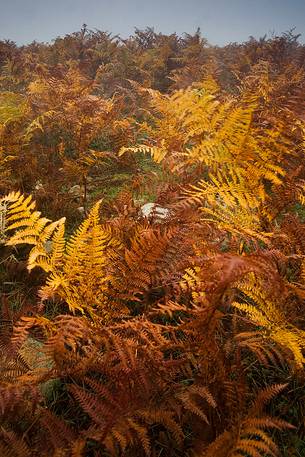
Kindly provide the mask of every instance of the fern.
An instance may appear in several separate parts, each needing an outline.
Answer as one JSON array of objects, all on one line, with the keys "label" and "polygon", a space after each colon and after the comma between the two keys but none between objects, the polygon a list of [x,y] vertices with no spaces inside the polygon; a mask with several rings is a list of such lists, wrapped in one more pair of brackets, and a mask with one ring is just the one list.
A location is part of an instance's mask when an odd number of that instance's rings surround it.
[{"label": "fern", "polygon": [[[64,218],[52,223],[46,218],[40,218],[40,212],[34,210],[35,204],[30,197],[26,198],[18,193],[12,193],[2,199],[2,205],[6,205],[4,211],[4,215],[6,222],[6,234],[17,229],[16,233],[12,234],[6,241],[7,245],[27,244],[34,245],[28,256],[28,269],[31,270],[36,267],[42,268],[48,275],[46,285],[40,289],[41,300],[45,300],[52,297],[56,294],[64,300],[71,310],[86,311],[94,315],[93,308],[105,309],[106,313],[103,318],[107,318],[106,307],[113,307],[108,299],[111,276],[104,274],[109,267],[110,259],[114,260],[114,251],[120,249],[120,243],[112,238],[111,231],[103,228],[99,222],[98,217],[100,202],[95,205],[87,218],[72,237],[66,243],[65,239]],[[49,241],[51,249],[47,246]],[[96,290],[100,292],[96,296]]]},{"label": "fern", "polygon": [[260,326],[265,330],[267,335],[278,345],[290,350],[293,355],[296,365],[302,367],[304,363],[303,351],[305,342],[305,335],[304,331],[296,327],[288,321],[280,307],[280,298],[277,302],[266,294],[261,288],[254,275],[250,275],[244,282],[239,285],[240,289],[244,294],[246,300],[242,303],[238,302],[231,303],[233,307],[245,313],[253,323]]}]

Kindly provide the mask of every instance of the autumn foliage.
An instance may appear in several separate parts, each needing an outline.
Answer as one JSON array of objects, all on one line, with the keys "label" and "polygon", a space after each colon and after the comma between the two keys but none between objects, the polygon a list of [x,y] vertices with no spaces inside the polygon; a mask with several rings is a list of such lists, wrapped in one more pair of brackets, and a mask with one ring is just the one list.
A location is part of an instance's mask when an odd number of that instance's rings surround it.
[{"label": "autumn foliage", "polygon": [[[0,382],[0,455],[4,457],[72,457],[127,456],[252,457],[304,455],[305,328],[304,315],[305,283],[305,172],[304,167],[305,121],[305,49],[293,33],[217,48],[210,46],[199,32],[184,36],[156,34],[152,29],[138,30],[127,40],[84,28],[79,32],[55,40],[52,44],[33,43],[19,48],[10,41],[0,42],[0,250],[1,301],[0,338],[1,363]],[[142,212],[144,203],[155,203],[154,210],[147,215]]]}]

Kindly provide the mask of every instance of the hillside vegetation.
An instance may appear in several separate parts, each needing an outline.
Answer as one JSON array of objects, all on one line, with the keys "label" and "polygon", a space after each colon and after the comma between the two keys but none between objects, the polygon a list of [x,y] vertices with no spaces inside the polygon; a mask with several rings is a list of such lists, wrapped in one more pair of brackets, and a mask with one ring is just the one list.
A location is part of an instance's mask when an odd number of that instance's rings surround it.
[{"label": "hillside vegetation", "polygon": [[[0,457],[276,457],[301,457],[305,455],[305,137],[305,48],[292,33],[220,47],[210,46],[200,33],[163,35],[147,27],[125,40],[84,26],[81,31],[55,40],[50,44],[35,43],[19,47],[11,41],[0,41],[0,268],[1,290],[0,343]],[[145,215],[143,205],[149,203],[156,209]]]}]

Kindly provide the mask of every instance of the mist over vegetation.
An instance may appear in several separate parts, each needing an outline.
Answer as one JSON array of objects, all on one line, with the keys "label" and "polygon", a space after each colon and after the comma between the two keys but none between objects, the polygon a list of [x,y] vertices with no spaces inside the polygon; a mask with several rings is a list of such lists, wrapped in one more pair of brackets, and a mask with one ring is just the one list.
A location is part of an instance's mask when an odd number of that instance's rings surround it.
[{"label": "mist over vegetation", "polygon": [[125,39],[84,25],[80,31],[43,43],[20,46],[9,40],[0,41],[0,254],[1,303],[0,348],[0,453],[1,457],[234,457],[301,456],[305,455],[304,402],[305,325],[304,316],[305,280],[305,47],[293,31],[222,46],[212,46],[201,33],[168,35],[146,28]]}]

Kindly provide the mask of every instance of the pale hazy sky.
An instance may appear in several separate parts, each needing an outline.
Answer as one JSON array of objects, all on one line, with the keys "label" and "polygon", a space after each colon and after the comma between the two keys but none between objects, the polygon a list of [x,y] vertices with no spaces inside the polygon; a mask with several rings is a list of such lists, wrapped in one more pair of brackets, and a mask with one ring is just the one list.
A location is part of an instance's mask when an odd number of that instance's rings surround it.
[{"label": "pale hazy sky", "polygon": [[302,33],[301,41],[305,41],[305,0],[151,0],[37,0],[0,0],[0,39],[10,39],[20,44],[28,43],[34,40],[41,41],[50,41],[60,35],[64,35],[80,29],[83,23],[87,24],[89,29],[99,29],[126,37],[134,32],[134,27],[143,28],[147,26],[153,26],[157,32],[169,33],[176,32],[180,34],[184,32],[193,33],[199,26],[203,35],[213,44],[221,44],[237,41],[246,41],[250,35],[257,37],[274,32],[278,34],[295,27],[295,33]]}]

